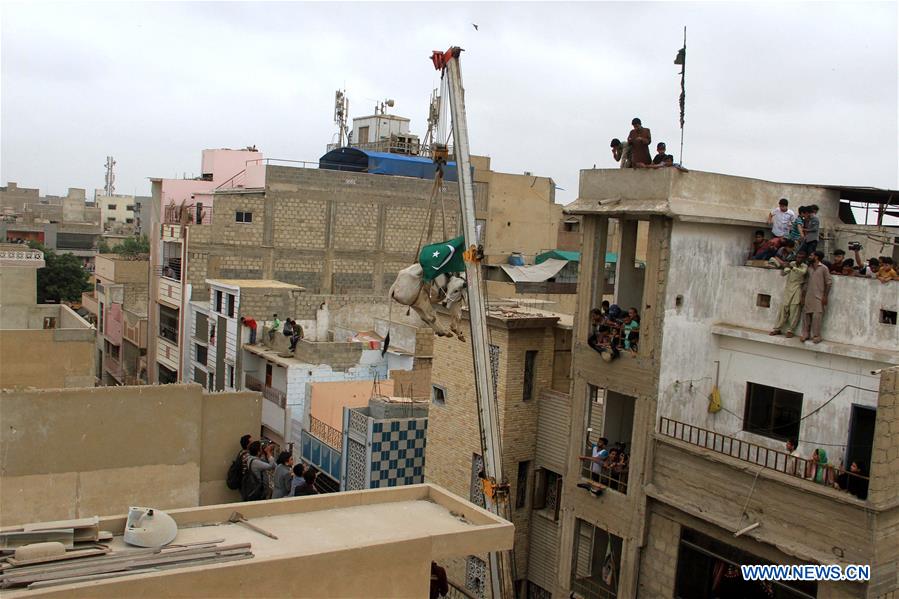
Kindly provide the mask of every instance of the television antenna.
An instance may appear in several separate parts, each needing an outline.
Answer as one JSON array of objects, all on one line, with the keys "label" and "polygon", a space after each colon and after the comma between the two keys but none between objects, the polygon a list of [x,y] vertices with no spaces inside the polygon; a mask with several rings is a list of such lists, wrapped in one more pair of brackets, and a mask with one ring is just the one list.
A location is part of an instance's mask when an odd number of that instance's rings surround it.
[{"label": "television antenna", "polygon": [[441,98],[437,89],[433,89],[431,95],[427,120],[428,128],[423,140],[422,146],[426,151],[433,143],[439,143],[435,137],[437,133],[440,116]]}]

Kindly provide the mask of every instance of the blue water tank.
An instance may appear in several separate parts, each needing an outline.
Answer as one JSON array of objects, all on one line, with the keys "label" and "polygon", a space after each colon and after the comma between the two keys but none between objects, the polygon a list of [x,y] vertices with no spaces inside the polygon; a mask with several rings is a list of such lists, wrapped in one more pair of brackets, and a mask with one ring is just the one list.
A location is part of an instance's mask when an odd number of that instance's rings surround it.
[{"label": "blue water tank", "polygon": [[520,253],[516,252],[511,254],[508,260],[508,264],[515,266],[524,266],[525,262],[523,257]]}]

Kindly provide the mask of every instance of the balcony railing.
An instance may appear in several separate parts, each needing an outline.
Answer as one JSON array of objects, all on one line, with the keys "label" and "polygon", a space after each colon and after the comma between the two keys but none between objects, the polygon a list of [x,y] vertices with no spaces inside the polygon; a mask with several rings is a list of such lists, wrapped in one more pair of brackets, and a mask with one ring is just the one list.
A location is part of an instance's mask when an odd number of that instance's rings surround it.
[{"label": "balcony railing", "polygon": [[794,456],[785,452],[776,450],[661,416],[658,432],[662,435],[672,438],[740,460],[820,484],[831,486],[842,478],[849,489],[864,489],[865,496],[870,478],[829,464],[820,464],[814,460]]},{"label": "balcony railing", "polygon": [[268,400],[277,405],[282,409],[286,409],[286,394],[279,390],[264,384],[258,379],[249,375],[245,375],[245,385],[247,389],[262,393],[263,397]]},{"label": "balcony railing", "polygon": [[342,432],[321,421],[314,417],[310,416],[310,428],[309,432],[323,442],[335,449],[342,450]]},{"label": "balcony railing", "polygon": [[[621,466],[610,464],[608,459],[600,466],[599,472],[593,472],[593,466],[598,465],[591,458],[585,457],[580,458],[582,464],[581,477],[599,484],[606,488],[626,494],[627,490],[629,473],[627,467],[622,468]],[[585,455],[591,456],[592,446],[585,447]]]}]

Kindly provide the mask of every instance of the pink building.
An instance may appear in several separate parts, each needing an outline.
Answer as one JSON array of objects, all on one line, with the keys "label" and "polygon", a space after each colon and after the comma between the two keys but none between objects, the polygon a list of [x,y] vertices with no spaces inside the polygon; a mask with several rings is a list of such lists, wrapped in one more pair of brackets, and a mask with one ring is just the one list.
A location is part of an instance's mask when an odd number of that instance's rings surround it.
[{"label": "pink building", "polygon": [[191,346],[184,341],[190,290],[184,288],[188,256],[189,233],[191,225],[211,225],[215,189],[221,187],[240,187],[239,181],[246,178],[247,170],[262,162],[263,155],[253,147],[239,150],[223,149],[207,149],[202,151],[200,177],[192,179],[175,179],[151,178],[153,205],[150,230],[151,252],[151,275],[149,317],[148,361],[148,376],[151,383],[167,383],[182,380],[180,370],[184,360],[184,347]]}]

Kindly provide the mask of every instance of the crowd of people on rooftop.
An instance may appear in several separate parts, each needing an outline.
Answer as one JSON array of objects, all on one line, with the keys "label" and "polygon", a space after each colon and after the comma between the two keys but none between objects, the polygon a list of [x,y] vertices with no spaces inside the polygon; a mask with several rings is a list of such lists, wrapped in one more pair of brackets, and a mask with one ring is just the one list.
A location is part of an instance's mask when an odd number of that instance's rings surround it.
[{"label": "crowd of people on rooftop", "polygon": [[611,152],[615,161],[619,163],[620,168],[644,168],[655,169],[669,167],[681,168],[679,164],[675,164],[673,155],[667,154],[667,148],[665,142],[659,142],[656,146],[656,153],[654,157],[650,156],[651,134],[650,129],[642,126],[641,119],[635,117],[632,121],[632,128],[625,143],[616,137],[611,140]]},{"label": "crowd of people on rooftop", "polygon": [[315,485],[318,473],[316,469],[301,463],[295,464],[291,451],[278,451],[278,444],[265,440],[254,440],[250,434],[245,434],[240,439],[241,448],[231,467],[235,477],[239,478],[239,484],[236,488],[232,482],[232,474],[229,470],[229,487],[240,490],[242,501],[252,501],[318,494],[319,492]]},{"label": "crowd of people on rooftop", "polygon": [[780,269],[786,278],[783,298],[777,321],[770,335],[775,336],[783,334],[788,338],[793,338],[802,318],[801,341],[821,342],[821,328],[832,283],[832,275],[878,279],[883,284],[899,280],[892,258],[884,256],[863,261],[859,252],[864,248],[858,243],[849,243],[849,249],[853,251],[855,259],[845,259],[846,250],[834,249],[832,260],[826,261],[824,252],[817,250],[819,232],[818,205],[800,206],[798,216],[790,209],[788,200],[783,197],[768,216],[772,237],[766,240],[764,231],[756,231],[749,250],[749,260],[767,260],[767,267]]},{"label": "crowd of people on rooftop", "polygon": [[[283,323],[275,312],[268,330],[269,343],[273,342],[279,330],[286,337],[290,340],[290,344],[289,351],[294,352],[299,341],[304,338],[304,329],[297,321],[288,317]],[[257,339],[257,335],[258,325],[255,319],[249,316],[244,316],[240,318],[240,323],[249,329],[250,333],[250,344],[255,346]]]}]

